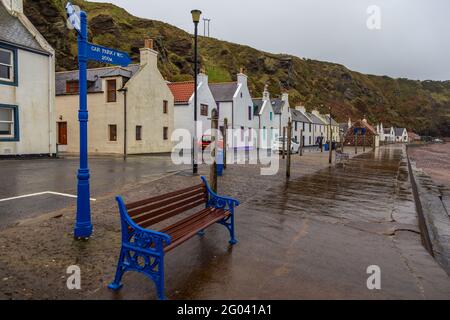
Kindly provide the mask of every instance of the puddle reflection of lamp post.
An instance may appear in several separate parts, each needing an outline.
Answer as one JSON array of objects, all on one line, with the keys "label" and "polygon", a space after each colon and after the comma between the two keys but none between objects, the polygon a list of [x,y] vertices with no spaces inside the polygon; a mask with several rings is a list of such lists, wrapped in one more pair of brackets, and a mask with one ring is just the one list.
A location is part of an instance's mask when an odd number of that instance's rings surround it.
[{"label": "puddle reflection of lamp post", "polygon": [[193,171],[194,176],[198,173],[197,154],[197,110],[198,98],[197,94],[198,78],[198,26],[202,12],[199,10],[193,10],[191,11],[193,22],[195,27],[194,40],[194,127],[193,148],[192,155]]}]

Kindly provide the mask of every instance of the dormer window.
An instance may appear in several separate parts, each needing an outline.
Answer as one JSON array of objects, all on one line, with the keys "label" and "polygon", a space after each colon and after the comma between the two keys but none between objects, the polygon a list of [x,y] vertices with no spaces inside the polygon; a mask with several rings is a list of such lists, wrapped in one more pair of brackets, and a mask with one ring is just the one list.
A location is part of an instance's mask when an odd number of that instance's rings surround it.
[{"label": "dormer window", "polygon": [[6,83],[6,84],[10,83],[12,84],[16,82],[17,82],[16,66],[15,65],[15,56],[16,52],[15,51],[3,48],[0,48],[0,82]]}]

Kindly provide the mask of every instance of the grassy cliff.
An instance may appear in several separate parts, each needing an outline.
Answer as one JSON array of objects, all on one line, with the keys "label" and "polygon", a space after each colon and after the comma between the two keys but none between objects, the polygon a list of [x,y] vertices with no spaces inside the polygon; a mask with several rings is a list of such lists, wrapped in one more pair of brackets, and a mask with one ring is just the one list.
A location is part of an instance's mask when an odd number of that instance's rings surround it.
[{"label": "grassy cliff", "polygon": [[[422,134],[450,136],[450,81],[419,81],[367,75],[352,71],[341,65],[296,57],[265,52],[246,46],[214,39],[201,37],[199,42],[200,46],[201,62],[213,82],[233,80],[240,67],[245,67],[249,76],[249,84],[255,97],[261,96],[264,84],[268,83],[272,95],[278,95],[284,89],[289,89],[292,105],[303,104],[309,109],[316,108],[324,112],[329,104],[334,105],[334,112],[338,120],[345,122],[351,117],[355,119],[366,115],[370,122],[375,123],[382,121],[387,126],[392,125],[406,127]],[[183,30],[162,22],[134,17],[121,8],[108,4],[76,0],[72,1],[88,12],[90,41],[98,44],[120,49],[130,53],[134,61],[139,62],[139,48],[143,46],[143,39],[149,37],[155,40],[156,50],[160,52],[159,67],[164,76],[171,81],[178,81],[192,78],[192,37]],[[76,70],[76,33],[66,28],[64,4],[66,0],[25,0],[25,13],[57,51],[57,70]]]}]

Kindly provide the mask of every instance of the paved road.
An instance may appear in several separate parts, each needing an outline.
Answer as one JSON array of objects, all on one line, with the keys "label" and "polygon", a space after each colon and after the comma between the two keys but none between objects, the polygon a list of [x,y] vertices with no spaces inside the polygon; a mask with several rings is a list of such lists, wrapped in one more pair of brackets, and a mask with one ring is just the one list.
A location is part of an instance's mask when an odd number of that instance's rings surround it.
[{"label": "paved road", "polygon": [[[77,185],[76,176],[79,164],[76,158],[66,159],[7,160],[0,162],[0,176],[3,182],[0,186],[0,200],[8,198],[48,191],[76,195]],[[91,178],[91,198],[99,198],[127,185],[144,182],[164,173],[186,168],[186,166],[175,166],[169,156],[141,156],[139,157],[129,157],[126,162],[121,158],[94,158],[90,160]],[[0,229],[11,225],[19,220],[36,216],[40,214],[50,212],[76,204],[76,199],[54,195],[37,196],[0,202]]]}]

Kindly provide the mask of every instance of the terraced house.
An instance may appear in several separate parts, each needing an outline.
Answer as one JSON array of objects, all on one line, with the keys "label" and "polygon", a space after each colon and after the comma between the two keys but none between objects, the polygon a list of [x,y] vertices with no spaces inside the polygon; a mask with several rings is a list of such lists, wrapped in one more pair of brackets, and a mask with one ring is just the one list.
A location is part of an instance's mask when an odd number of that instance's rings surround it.
[{"label": "terraced house", "polygon": [[[172,148],[171,135],[174,129],[174,98],[166,82],[157,68],[157,60],[158,54],[153,48],[153,43],[152,39],[146,39],[144,47],[140,51],[140,64],[136,64],[125,67],[107,67],[88,70],[88,81],[89,139],[88,144],[90,153],[101,154],[143,154],[166,153],[171,152]],[[58,140],[59,152],[79,153],[79,125],[78,121],[79,91],[78,70],[66,72],[59,72],[56,76],[56,119],[58,130]]]},{"label": "terraced house", "polygon": [[275,113],[271,103],[270,94],[266,85],[262,98],[253,99],[254,111],[254,125],[258,130],[259,134],[257,144],[258,148],[265,149],[272,149],[272,142],[279,134],[279,128],[278,130],[279,123],[275,117]]},{"label": "terraced house", "polygon": [[194,81],[168,83],[168,85],[174,97],[174,123],[176,129],[183,129],[188,130],[192,138],[196,135],[198,140],[201,140],[203,136],[210,136],[212,110],[217,107],[216,102],[209,86],[208,77],[204,72],[198,74],[198,82],[197,93],[198,97],[197,106],[197,128],[196,130],[194,119]]},{"label": "terraced house", "polygon": [[55,54],[53,49],[27,18],[24,14],[22,0],[2,0],[0,4],[0,156],[35,155],[52,155],[56,153],[54,111],[55,77],[54,73],[55,65]]},{"label": "terraced house", "polygon": [[254,148],[256,137],[251,136],[255,133],[251,130],[259,128],[255,126],[254,117],[254,108],[252,98],[248,86],[248,79],[242,68],[240,72],[237,76],[237,81],[225,83],[213,83],[209,84],[210,89],[214,97],[219,113],[219,126],[223,132],[224,126],[224,120],[228,119],[228,129],[238,130],[235,133],[235,139],[228,139],[228,146],[237,148],[245,146],[245,141],[251,141],[250,146]]}]

